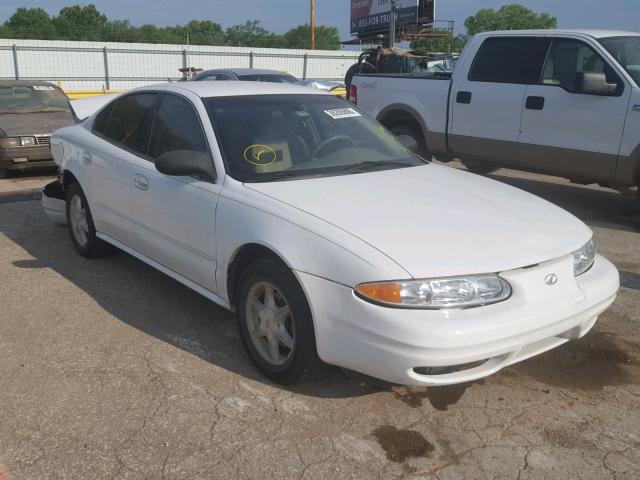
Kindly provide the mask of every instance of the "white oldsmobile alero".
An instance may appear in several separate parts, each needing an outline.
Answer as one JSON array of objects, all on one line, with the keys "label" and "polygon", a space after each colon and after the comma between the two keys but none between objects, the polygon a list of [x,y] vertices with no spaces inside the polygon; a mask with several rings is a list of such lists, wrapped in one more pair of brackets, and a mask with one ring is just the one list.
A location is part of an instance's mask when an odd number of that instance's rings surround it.
[{"label": "white oldsmobile alero", "polygon": [[79,254],[89,258],[105,255],[117,247],[160,270],[218,304],[236,312],[243,343],[260,372],[276,382],[291,383],[311,373],[320,360],[400,384],[430,386],[465,382],[490,375],[505,367],[585,335],[613,301],[619,287],[619,273],[609,261],[594,252],[591,230],[569,213],[528,193],[480,176],[429,163],[412,153],[381,125],[345,101],[324,92],[296,86],[242,82],[189,82],[140,88],[118,97],[81,123],[55,132],[51,148],[61,171],[60,184],[46,188],[43,202],[55,219],[55,198],[64,199],[71,239]]}]

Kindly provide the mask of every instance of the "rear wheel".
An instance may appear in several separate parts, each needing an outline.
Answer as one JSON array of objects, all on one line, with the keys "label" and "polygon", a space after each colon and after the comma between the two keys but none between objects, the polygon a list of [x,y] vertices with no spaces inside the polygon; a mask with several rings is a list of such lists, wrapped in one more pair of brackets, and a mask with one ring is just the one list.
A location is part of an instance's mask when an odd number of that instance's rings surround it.
[{"label": "rear wheel", "polygon": [[397,124],[391,126],[389,129],[403,144],[413,152],[419,155],[425,159],[430,160],[431,156],[428,151],[424,137],[419,127],[409,124]]},{"label": "rear wheel", "polygon": [[489,174],[499,170],[500,167],[493,165],[489,163],[478,163],[466,161],[462,161],[462,164],[470,171],[477,174],[482,175]]},{"label": "rear wheel", "polygon": [[67,223],[69,227],[70,234],[72,242],[77,252],[84,257],[89,258],[98,258],[113,253],[114,247],[96,236],[96,232],[92,217],[87,200],[79,184],[73,183],[67,187],[66,204]]},{"label": "rear wheel", "polygon": [[311,375],[316,371],[320,363],[316,350],[315,335],[311,312],[303,291],[294,275],[285,265],[274,259],[262,259],[250,264],[239,280],[240,290],[237,305],[239,329],[244,344],[250,357],[261,373],[273,381],[284,384],[291,384]]}]

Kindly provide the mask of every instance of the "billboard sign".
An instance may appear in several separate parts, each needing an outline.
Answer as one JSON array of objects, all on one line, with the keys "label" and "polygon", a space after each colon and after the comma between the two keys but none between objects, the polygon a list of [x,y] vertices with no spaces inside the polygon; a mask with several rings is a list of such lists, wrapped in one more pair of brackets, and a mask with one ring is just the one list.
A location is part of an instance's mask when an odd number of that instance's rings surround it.
[{"label": "billboard sign", "polygon": [[[391,4],[390,0],[351,0],[351,33],[356,34],[388,30],[390,26],[390,16]],[[424,3],[434,3],[423,0],[396,0],[397,12],[397,25],[408,24],[417,24],[421,15],[421,8]]]}]

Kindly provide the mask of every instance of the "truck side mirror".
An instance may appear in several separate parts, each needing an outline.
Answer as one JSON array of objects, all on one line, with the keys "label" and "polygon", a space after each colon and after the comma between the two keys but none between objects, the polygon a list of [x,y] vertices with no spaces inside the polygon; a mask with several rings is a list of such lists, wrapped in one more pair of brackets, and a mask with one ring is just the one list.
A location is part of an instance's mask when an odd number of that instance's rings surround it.
[{"label": "truck side mirror", "polygon": [[618,90],[618,85],[614,83],[607,83],[606,73],[586,72],[578,72],[576,75],[576,93],[605,96],[615,96]]}]

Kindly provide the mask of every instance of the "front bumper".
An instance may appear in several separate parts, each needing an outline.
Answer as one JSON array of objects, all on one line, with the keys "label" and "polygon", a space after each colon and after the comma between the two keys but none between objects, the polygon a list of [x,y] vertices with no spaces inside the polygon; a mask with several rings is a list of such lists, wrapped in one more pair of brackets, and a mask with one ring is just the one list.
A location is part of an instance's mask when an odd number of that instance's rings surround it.
[{"label": "front bumper", "polygon": [[49,145],[39,145],[41,146],[10,148],[0,149],[0,169],[7,170],[19,170],[42,167],[57,166],[53,158]]},{"label": "front bumper", "polygon": [[[619,288],[619,273],[607,259],[598,255],[592,269],[575,279],[571,256],[529,268],[500,274],[513,286],[513,296],[506,301],[484,307],[462,310],[420,310],[396,309],[375,305],[358,298],[351,288],[301,272],[296,272],[307,295],[314,317],[318,352],[323,361],[399,384],[419,386],[447,385],[471,381],[488,376],[511,364],[521,361],[583,336],[593,327],[599,315],[612,304]],[[549,273],[556,273],[560,281],[550,288],[543,280]]]},{"label": "front bumper", "polygon": [[41,199],[41,203],[44,210],[49,219],[54,223],[62,225],[66,225],[67,221],[66,212],[66,204],[65,193],[63,188],[59,181],[55,181],[46,185],[43,189]]}]

